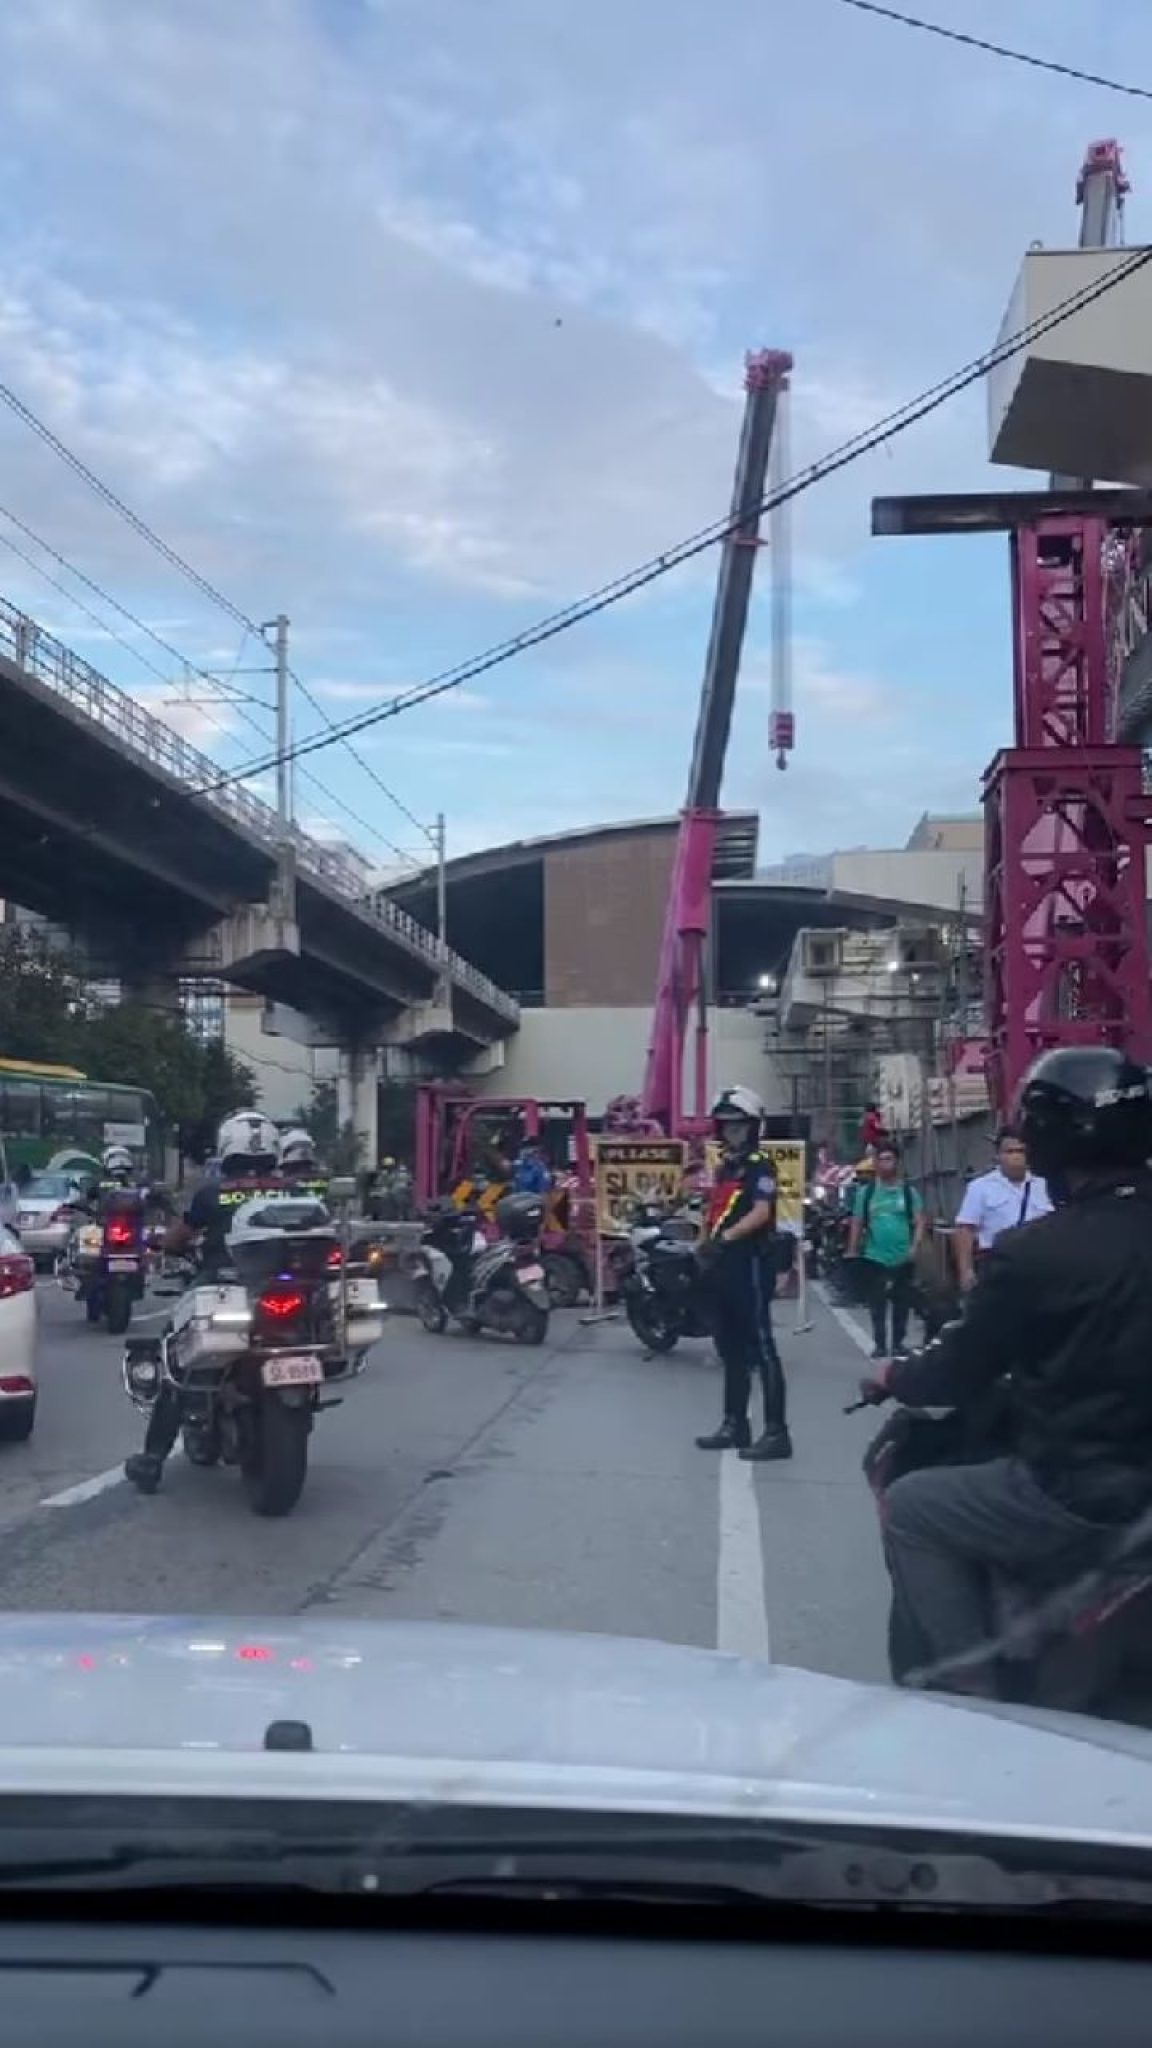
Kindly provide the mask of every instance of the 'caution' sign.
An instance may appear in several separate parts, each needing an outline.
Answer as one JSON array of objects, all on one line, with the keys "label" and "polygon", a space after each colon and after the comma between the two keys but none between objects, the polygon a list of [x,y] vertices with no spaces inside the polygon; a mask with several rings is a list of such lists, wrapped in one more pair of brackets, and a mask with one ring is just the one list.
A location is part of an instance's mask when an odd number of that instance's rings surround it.
[{"label": "'caution' sign", "polygon": [[761,1146],[774,1163],[778,1184],[778,1227],[796,1233],[802,1232],[807,1173],[806,1147],[803,1141],[769,1141]]},{"label": "'caution' sign", "polygon": [[602,1136],[594,1138],[597,1226],[601,1232],[618,1234],[628,1229],[637,1202],[676,1202],[682,1195],[686,1149],[680,1140]]},{"label": "'caution' sign", "polygon": [[[780,1229],[799,1234],[803,1227],[803,1209],[807,1180],[806,1146],[803,1141],[769,1141],[762,1141],[758,1149],[773,1163],[778,1185],[777,1210],[777,1224]],[[723,1151],[720,1145],[711,1140],[706,1147],[706,1161],[710,1178],[714,1179]]]}]

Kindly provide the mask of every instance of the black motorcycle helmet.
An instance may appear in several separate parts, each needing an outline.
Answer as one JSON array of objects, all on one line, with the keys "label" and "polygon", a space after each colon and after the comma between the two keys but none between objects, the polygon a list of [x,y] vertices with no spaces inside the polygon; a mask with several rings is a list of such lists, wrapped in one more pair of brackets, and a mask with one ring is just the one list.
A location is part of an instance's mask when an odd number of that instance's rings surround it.
[{"label": "black motorcycle helmet", "polygon": [[1031,1170],[1057,1185],[1069,1171],[1104,1172],[1140,1167],[1152,1158],[1152,1084],[1146,1067],[1114,1047],[1102,1045],[1054,1049],[1039,1056],[1021,1085],[1015,1122],[1026,1149]]}]

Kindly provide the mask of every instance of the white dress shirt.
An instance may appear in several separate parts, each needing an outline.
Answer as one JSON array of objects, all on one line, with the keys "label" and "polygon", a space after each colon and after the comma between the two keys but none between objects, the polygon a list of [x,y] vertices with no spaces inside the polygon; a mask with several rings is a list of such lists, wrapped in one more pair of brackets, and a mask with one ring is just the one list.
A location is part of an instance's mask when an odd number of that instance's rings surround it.
[{"label": "white dress shirt", "polygon": [[977,1243],[981,1250],[988,1250],[1003,1231],[1051,1212],[1053,1207],[1044,1178],[1029,1174],[1020,1182],[1011,1181],[998,1166],[969,1183],[956,1219],[957,1224],[971,1227],[978,1232]]}]

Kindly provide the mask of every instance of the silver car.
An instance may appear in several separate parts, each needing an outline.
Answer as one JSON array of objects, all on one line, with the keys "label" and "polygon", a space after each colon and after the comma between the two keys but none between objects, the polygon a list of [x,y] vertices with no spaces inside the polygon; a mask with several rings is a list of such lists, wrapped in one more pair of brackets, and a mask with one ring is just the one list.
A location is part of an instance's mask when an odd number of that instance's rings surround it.
[{"label": "silver car", "polygon": [[34,1175],[18,1192],[18,1212],[14,1223],[23,1248],[35,1261],[47,1263],[65,1251],[73,1219],[73,1206],[83,1199],[83,1190],[80,1182],[71,1175],[46,1173]]}]

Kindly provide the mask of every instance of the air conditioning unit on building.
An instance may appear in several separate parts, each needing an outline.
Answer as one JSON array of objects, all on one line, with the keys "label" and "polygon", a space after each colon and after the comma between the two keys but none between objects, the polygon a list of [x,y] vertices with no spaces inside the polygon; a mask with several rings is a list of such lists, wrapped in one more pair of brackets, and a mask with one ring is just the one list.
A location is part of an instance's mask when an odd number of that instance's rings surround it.
[{"label": "air conditioning unit on building", "polygon": [[805,929],[801,934],[801,957],[803,974],[811,977],[832,976],[842,971],[846,933],[840,929],[825,930]]}]

